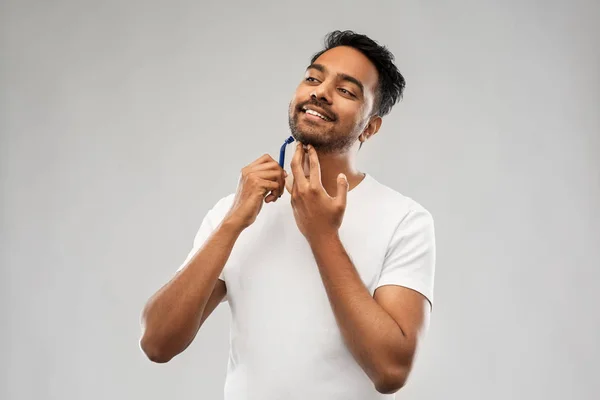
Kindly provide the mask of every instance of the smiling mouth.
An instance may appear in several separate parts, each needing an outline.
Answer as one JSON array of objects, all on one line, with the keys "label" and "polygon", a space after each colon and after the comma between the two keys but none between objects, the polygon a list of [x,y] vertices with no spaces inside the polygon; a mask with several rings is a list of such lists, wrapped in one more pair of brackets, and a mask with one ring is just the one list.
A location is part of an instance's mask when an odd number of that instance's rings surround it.
[{"label": "smiling mouth", "polygon": [[327,122],[327,123],[331,122],[330,120],[326,120],[321,117],[313,115],[309,113],[304,113],[305,118],[309,120],[310,121],[318,123]]},{"label": "smiling mouth", "polygon": [[310,109],[306,107],[304,107],[300,110],[307,116],[307,118],[314,120],[321,120],[326,122],[330,122],[334,121],[330,118],[316,111]]}]

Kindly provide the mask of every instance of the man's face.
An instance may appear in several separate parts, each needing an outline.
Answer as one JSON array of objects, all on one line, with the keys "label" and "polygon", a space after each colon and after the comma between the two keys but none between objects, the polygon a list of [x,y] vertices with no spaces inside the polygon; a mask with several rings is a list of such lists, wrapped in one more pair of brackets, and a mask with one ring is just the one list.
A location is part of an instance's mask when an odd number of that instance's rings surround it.
[{"label": "man's face", "polygon": [[[304,78],[298,86],[289,106],[289,123],[292,136],[298,141],[312,145],[322,153],[341,153],[349,150],[369,123],[378,81],[378,74],[375,67],[368,58],[359,51],[351,47],[341,46],[327,51],[317,58],[313,64],[307,68]],[[323,115],[325,119],[311,114],[307,109],[315,111]]]}]

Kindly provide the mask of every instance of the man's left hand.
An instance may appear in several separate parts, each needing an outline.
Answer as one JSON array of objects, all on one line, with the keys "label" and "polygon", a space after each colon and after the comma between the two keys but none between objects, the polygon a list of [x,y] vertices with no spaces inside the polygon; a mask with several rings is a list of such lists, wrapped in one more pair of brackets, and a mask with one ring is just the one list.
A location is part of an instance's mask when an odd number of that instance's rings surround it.
[{"label": "man's left hand", "polygon": [[[298,142],[295,153],[290,164],[294,179],[291,196],[291,203],[298,228],[309,242],[322,238],[337,235],[342,222],[346,206],[346,201],[348,190],[348,182],[345,174],[339,174],[337,178],[337,190],[336,197],[331,197],[322,186],[320,165],[317,152],[311,145],[307,145],[308,151],[306,155],[302,143]],[[308,177],[304,174],[303,164],[305,156],[308,156],[310,173]]]}]

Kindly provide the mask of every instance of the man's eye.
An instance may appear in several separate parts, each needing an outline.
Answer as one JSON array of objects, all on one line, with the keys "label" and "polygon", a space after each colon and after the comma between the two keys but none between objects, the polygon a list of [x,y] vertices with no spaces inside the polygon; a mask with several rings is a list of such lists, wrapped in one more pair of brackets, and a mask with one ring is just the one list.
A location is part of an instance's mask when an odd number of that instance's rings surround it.
[{"label": "man's eye", "polygon": [[304,79],[307,81],[310,82],[316,81],[316,79],[312,77],[308,77]]},{"label": "man's eye", "polygon": [[340,88],[339,90],[346,94],[348,94],[352,96],[354,96],[354,94],[343,88]]}]

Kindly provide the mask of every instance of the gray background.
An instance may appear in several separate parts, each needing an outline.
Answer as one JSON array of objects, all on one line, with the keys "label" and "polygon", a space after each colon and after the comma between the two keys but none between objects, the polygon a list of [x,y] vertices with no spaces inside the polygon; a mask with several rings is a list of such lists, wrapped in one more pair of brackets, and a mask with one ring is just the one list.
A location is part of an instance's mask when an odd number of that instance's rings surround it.
[{"label": "gray background", "polygon": [[600,206],[600,54],[599,5],[593,1],[424,1],[355,2],[228,3],[224,2],[116,1],[1,1],[0,161],[1,203],[1,399],[220,399],[227,364],[229,308],[223,303],[208,320],[189,349],[164,366],[147,362],[138,346],[140,312],[146,299],[173,274],[192,246],[193,237],[206,211],[221,197],[235,191],[239,169],[267,151],[276,159],[279,147],[288,134],[286,107],[311,55],[321,48],[323,35],[333,29],[355,29],[390,47],[407,81],[406,97],[384,120],[381,130],[360,152],[358,167],[426,206],[435,216],[438,245],[436,300],[431,327],[408,384],[399,399],[592,399],[600,390],[598,375],[600,315],[594,309],[598,303]]}]

